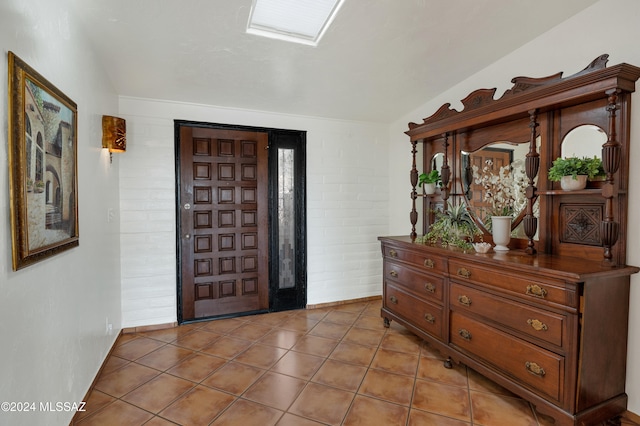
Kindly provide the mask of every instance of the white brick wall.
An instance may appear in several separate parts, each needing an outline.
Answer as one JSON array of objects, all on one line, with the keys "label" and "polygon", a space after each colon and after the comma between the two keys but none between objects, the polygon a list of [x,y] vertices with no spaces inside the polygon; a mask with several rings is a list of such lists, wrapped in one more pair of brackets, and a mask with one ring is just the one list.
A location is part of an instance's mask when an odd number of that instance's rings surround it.
[{"label": "white brick wall", "polygon": [[123,327],[169,323],[177,320],[176,280],[174,119],[300,130],[307,130],[307,187],[308,263],[307,300],[309,305],[379,295],[381,291],[381,255],[377,236],[388,234],[388,127],[376,124],[323,119],[129,98],[120,98],[120,115],[127,119],[128,146],[126,154],[120,156],[122,303]]}]

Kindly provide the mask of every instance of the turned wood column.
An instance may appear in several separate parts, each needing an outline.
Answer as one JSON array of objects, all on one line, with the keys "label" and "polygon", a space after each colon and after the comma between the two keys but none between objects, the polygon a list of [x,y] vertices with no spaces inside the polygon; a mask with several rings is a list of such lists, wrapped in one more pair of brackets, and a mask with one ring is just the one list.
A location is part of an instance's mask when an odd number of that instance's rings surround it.
[{"label": "turned wood column", "polygon": [[523,220],[524,231],[528,238],[528,243],[525,252],[528,254],[535,254],[536,252],[533,239],[536,233],[538,224],[538,219],[534,214],[534,204],[536,200],[536,187],[534,181],[539,172],[540,158],[537,148],[536,140],[537,136],[536,128],[538,127],[536,109],[529,111],[530,122],[529,124],[530,130],[530,141],[529,152],[526,154],[525,165],[526,174],[528,179],[528,186],[526,190],[527,203],[526,210],[526,214]]},{"label": "turned wood column", "polygon": [[418,172],[416,163],[417,145],[417,141],[413,140],[411,141],[412,147],[412,167],[410,173],[410,180],[412,188],[411,193],[412,205],[412,209],[410,213],[411,231],[410,236],[413,241],[417,237],[416,228],[416,224],[418,219],[418,215],[416,207],[416,200],[418,197],[416,188],[418,184]]},{"label": "turned wood column", "polygon": [[608,139],[602,148],[602,160],[603,168],[606,174],[606,180],[602,190],[602,194],[605,199],[605,216],[601,224],[602,243],[604,248],[603,256],[606,263],[615,264],[612,254],[612,247],[617,243],[619,232],[619,223],[615,220],[614,211],[614,197],[618,195],[614,183],[614,174],[619,170],[621,150],[617,137],[616,127],[617,123],[616,116],[618,96],[620,89],[612,89],[606,92],[608,99],[608,104],[606,108],[608,112]]}]

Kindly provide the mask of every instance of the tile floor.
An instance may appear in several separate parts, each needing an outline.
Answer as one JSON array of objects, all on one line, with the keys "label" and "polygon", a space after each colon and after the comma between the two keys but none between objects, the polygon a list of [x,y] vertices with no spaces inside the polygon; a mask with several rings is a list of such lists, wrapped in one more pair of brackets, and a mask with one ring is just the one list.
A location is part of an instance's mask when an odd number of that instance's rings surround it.
[{"label": "tile floor", "polygon": [[164,330],[121,335],[87,402],[87,411],[79,413],[74,421],[78,426],[101,425],[216,425],[266,426],[359,425],[393,425],[482,426],[553,425],[552,420],[535,412],[529,404],[464,366],[444,369],[441,355],[395,322],[386,330],[380,315],[381,301],[374,301],[320,309],[292,311],[197,323]]}]

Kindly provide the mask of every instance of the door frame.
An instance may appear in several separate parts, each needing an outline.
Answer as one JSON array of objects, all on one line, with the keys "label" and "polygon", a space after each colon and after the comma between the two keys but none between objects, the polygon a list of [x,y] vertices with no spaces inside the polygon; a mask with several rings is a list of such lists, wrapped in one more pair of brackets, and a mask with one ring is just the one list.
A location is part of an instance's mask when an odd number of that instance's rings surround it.
[{"label": "door frame", "polygon": [[[306,307],[307,285],[307,267],[306,188],[306,131],[193,121],[175,119],[174,125],[175,184],[176,230],[176,273],[177,319],[179,324],[204,321],[213,319],[243,316],[267,312],[302,308]],[[182,306],[182,260],[180,208],[181,204],[180,195],[181,176],[180,163],[180,128],[185,126],[224,130],[232,130],[264,133],[268,134],[268,189],[269,199],[268,203],[269,265],[268,271],[269,287],[269,310],[255,311],[186,320],[183,319]],[[296,173],[295,182],[296,248],[296,285],[294,289],[278,289],[278,263],[270,260],[276,259],[278,254],[277,239],[278,232],[277,213],[277,151],[278,147],[293,147],[295,151],[295,163]]]}]

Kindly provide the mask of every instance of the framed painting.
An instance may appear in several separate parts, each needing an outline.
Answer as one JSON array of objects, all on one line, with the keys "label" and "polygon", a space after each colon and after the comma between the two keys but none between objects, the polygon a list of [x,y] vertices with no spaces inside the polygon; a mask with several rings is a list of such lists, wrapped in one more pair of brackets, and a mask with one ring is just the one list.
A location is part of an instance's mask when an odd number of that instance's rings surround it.
[{"label": "framed painting", "polygon": [[8,108],[10,197],[11,211],[13,269],[17,270],[77,246],[79,242],[78,227],[77,174],[77,107],[74,102],[13,53],[8,52],[9,93]]}]

